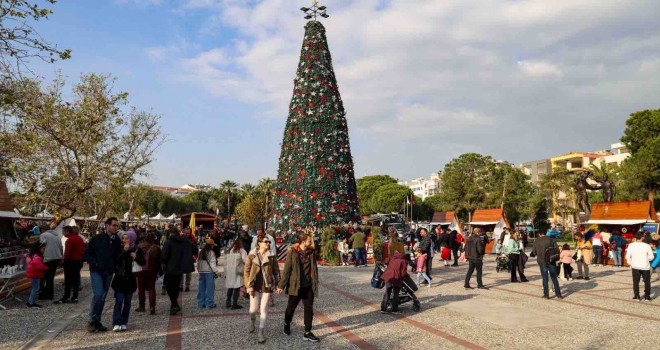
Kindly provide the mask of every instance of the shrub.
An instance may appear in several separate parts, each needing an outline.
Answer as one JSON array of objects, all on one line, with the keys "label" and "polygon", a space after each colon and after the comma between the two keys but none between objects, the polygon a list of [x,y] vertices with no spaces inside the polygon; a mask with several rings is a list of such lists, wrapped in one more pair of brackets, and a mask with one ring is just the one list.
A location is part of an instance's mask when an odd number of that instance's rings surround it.
[{"label": "shrub", "polygon": [[338,265],[340,260],[339,253],[337,249],[334,244],[335,244],[334,238],[335,234],[335,230],[330,227],[324,227],[321,232],[321,257],[325,262],[326,264],[334,266]]},{"label": "shrub", "polygon": [[383,239],[381,235],[381,231],[380,227],[376,226],[372,228],[372,236],[373,252],[373,256],[375,261],[383,261],[384,243]]}]

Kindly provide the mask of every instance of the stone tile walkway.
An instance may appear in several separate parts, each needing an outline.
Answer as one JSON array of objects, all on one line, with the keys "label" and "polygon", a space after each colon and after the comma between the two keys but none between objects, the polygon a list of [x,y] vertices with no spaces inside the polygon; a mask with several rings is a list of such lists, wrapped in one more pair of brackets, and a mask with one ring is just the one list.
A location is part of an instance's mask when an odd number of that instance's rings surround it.
[{"label": "stone tile walkway", "polygon": [[[9,310],[0,312],[0,349],[42,348],[51,350],[56,349],[215,349],[219,348],[258,349],[376,349],[407,348],[426,343],[426,349],[487,349],[574,348],[582,349],[601,348],[635,349],[648,347],[648,339],[639,335],[656,333],[660,322],[660,301],[640,302],[632,300],[630,269],[607,267],[592,268],[592,280],[561,282],[565,300],[543,300],[538,267],[532,262],[526,271],[530,283],[510,283],[508,273],[495,271],[494,256],[486,256],[484,281],[490,289],[465,291],[462,287],[467,265],[446,268],[435,262],[433,288],[423,287],[417,293],[422,305],[421,312],[413,312],[410,303],[402,304],[402,315],[383,315],[378,312],[383,290],[370,288],[371,268],[338,267],[320,267],[321,287],[320,296],[315,302],[314,333],[321,338],[321,343],[313,344],[302,340],[302,304],[294,320],[293,334],[288,337],[282,334],[281,327],[286,300],[286,296],[276,296],[276,306],[271,308],[266,328],[267,343],[258,345],[255,337],[247,332],[248,317],[246,301],[242,310],[223,309],[225,292],[222,278],[217,281],[216,292],[219,308],[211,310],[196,309],[197,276],[193,275],[192,292],[182,293],[183,315],[170,317],[167,312],[169,305],[166,297],[158,294],[157,315],[131,312],[128,332],[91,334],[84,331],[89,301],[89,279],[85,271],[81,303],[77,305],[48,305],[41,310],[27,309],[20,303],[8,304]],[[114,299],[111,291],[107,300],[103,323],[109,327]],[[653,275],[653,298],[660,297],[659,281]],[[138,302],[135,294],[133,310]]]}]

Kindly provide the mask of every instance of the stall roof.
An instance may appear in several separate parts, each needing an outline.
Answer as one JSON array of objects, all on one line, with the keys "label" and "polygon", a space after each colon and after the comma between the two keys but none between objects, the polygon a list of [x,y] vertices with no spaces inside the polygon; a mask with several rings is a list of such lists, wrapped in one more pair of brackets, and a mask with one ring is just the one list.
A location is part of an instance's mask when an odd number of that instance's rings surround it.
[{"label": "stall roof", "polygon": [[[195,216],[195,220],[198,222],[203,221],[213,221],[217,219],[217,216],[213,214],[209,213],[199,212],[194,212]],[[189,221],[193,213],[185,213],[187,214],[182,214],[179,218],[184,221]]]},{"label": "stall roof", "polygon": [[468,223],[471,225],[494,225],[498,223],[503,218],[506,227],[510,227],[504,215],[504,211],[501,207],[496,209],[476,209],[472,217],[472,221]]},{"label": "stall roof", "polygon": [[453,211],[442,211],[438,212],[434,212],[432,219],[430,223],[431,225],[435,224],[438,225],[442,225],[451,224],[455,217],[455,212]]},{"label": "stall roof", "polygon": [[593,203],[590,218],[587,224],[612,224],[629,225],[647,222],[656,222],[658,221],[655,209],[651,201],[646,200],[644,201],[629,201],[605,203]]}]

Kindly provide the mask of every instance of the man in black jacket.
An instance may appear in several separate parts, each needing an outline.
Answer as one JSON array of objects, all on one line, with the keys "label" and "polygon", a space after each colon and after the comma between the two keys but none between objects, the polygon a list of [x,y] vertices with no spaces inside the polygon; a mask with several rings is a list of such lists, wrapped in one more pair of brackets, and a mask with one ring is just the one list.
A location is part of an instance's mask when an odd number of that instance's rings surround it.
[{"label": "man in black jacket", "polygon": [[450,234],[449,235],[449,240],[448,238],[449,244],[448,246],[452,251],[454,261],[452,265],[450,266],[458,266],[458,262],[460,246],[461,246],[457,241],[458,236],[458,232],[456,230],[452,230]]},{"label": "man in black jacket", "polygon": [[531,256],[536,256],[538,264],[540,268],[543,282],[543,298],[549,299],[548,282],[548,274],[552,281],[555,293],[557,298],[562,299],[564,298],[562,297],[558,280],[558,271],[556,261],[547,254],[550,250],[556,252],[556,258],[558,260],[559,248],[554,239],[545,235],[545,233],[540,233],[539,236],[534,243]]},{"label": "man in black jacket", "polygon": [[89,315],[89,322],[86,329],[90,332],[103,332],[109,330],[101,324],[101,318],[105,303],[106,296],[111,284],[116,260],[122,250],[121,242],[117,234],[120,226],[117,218],[113,217],[105,220],[105,227],[106,233],[99,234],[92,237],[87,246],[84,253],[84,257],[89,265],[91,283],[93,295]]},{"label": "man in black jacket", "polygon": [[483,237],[481,235],[481,228],[474,228],[472,235],[467,239],[465,249],[465,256],[469,263],[469,267],[466,276],[464,286],[465,289],[473,289],[469,283],[475,268],[477,272],[477,288],[486,290],[488,288],[484,286],[482,279],[483,261],[483,256],[485,253],[485,245]]},{"label": "man in black jacket", "polygon": [[170,236],[163,246],[161,258],[164,274],[164,283],[166,290],[171,302],[170,315],[175,315],[182,310],[178,303],[179,287],[184,273],[190,273],[194,270],[193,261],[193,245],[190,240],[180,235],[178,230],[174,228],[170,230]]}]

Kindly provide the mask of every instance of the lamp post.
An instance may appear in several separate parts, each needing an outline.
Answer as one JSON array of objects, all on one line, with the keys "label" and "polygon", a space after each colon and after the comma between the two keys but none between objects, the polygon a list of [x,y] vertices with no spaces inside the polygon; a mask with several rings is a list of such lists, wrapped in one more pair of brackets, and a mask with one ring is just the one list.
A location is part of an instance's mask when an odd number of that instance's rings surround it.
[{"label": "lamp post", "polygon": [[302,7],[299,9],[305,13],[305,19],[312,19],[312,18],[316,21],[317,16],[320,16],[324,18],[328,18],[329,16],[326,10],[327,10],[326,6],[318,6],[318,0],[313,0],[312,2],[312,6],[308,8],[309,7]]}]

